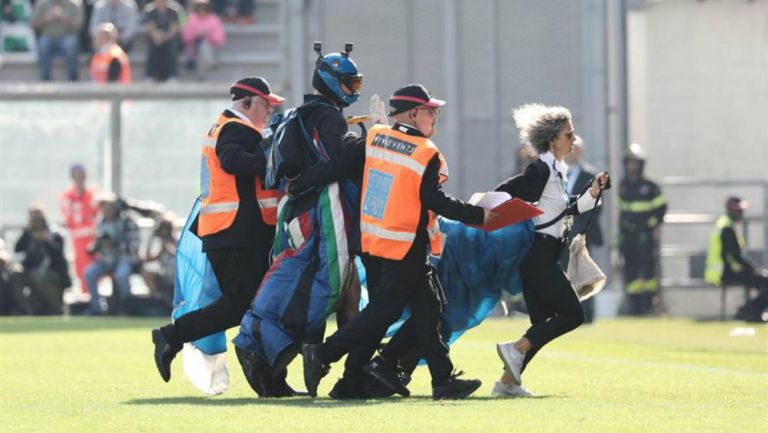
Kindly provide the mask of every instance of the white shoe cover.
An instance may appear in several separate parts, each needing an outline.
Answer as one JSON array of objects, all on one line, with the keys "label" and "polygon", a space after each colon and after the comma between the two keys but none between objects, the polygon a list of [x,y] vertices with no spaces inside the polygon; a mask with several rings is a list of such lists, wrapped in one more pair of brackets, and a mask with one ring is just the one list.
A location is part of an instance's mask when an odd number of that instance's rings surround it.
[{"label": "white shoe cover", "polygon": [[223,393],[229,389],[229,374],[226,359],[226,353],[222,353],[213,355],[207,355],[190,343],[185,343],[181,354],[184,372],[191,383],[197,388],[207,395],[218,395]]}]

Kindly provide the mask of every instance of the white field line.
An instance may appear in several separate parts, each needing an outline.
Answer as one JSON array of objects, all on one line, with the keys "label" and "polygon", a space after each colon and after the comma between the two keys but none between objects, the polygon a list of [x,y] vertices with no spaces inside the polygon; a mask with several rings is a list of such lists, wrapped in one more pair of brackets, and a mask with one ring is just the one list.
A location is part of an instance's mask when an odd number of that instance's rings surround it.
[{"label": "white field line", "polygon": [[[600,362],[616,365],[633,366],[649,368],[661,368],[699,372],[706,373],[712,373],[741,376],[768,378],[768,373],[758,373],[714,367],[709,367],[678,363],[655,361],[636,360],[632,359],[594,356],[571,352],[555,351],[544,348],[536,357],[549,357],[581,361],[593,363]],[[462,347],[471,346],[473,351],[481,348],[490,349],[494,349],[493,345],[488,345],[487,343],[471,342],[457,342]],[[768,357],[766,357],[766,362],[768,366]]]},{"label": "white field line", "polygon": [[735,370],[723,368],[699,366],[686,364],[655,361],[648,361],[619,358],[599,357],[568,352],[554,351],[545,351],[541,353],[546,356],[583,361],[608,363],[616,365],[637,366],[651,368],[662,368],[692,371],[707,373],[712,373],[753,377],[763,377],[768,378],[768,373],[758,373]]}]

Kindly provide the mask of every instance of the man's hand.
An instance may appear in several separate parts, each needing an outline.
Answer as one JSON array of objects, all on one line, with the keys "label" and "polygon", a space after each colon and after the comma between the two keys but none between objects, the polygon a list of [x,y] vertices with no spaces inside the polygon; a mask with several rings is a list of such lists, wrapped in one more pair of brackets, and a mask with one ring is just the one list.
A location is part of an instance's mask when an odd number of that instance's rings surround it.
[{"label": "man's hand", "polygon": [[371,97],[370,104],[370,118],[371,122],[375,125],[377,124],[388,125],[388,120],[387,120],[385,104],[377,94],[375,94]]}]

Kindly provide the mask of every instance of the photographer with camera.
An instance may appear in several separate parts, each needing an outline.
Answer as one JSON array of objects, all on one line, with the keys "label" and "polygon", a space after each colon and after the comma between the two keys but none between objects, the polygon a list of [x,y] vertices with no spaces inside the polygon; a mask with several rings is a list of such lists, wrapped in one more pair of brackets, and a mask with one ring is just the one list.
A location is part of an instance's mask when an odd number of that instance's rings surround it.
[{"label": "photographer with camera", "polygon": [[112,274],[113,282],[113,298],[117,301],[117,305],[112,312],[120,311],[119,303],[130,295],[130,286],[129,279],[135,265],[138,261],[139,237],[138,224],[124,213],[127,207],[124,201],[118,198],[112,193],[102,193],[98,200],[102,216],[97,226],[95,242],[87,250],[96,259],[85,269],[85,278],[91,297],[90,304],[87,314],[95,315],[104,314],[98,290],[98,282],[101,277]]},{"label": "photographer with camera", "polygon": [[24,313],[32,315],[62,314],[63,301],[62,297],[64,289],[71,285],[71,281],[67,263],[63,253],[63,239],[61,235],[49,228],[42,208],[34,206],[29,209],[27,225],[15,246],[15,252],[24,255],[21,263],[22,269],[12,273],[12,278],[17,306]]},{"label": "photographer with camera", "polygon": [[172,303],[174,294],[175,262],[178,239],[175,233],[173,224],[174,216],[168,212],[159,217],[148,244],[145,254],[142,275],[153,297],[165,300]]}]

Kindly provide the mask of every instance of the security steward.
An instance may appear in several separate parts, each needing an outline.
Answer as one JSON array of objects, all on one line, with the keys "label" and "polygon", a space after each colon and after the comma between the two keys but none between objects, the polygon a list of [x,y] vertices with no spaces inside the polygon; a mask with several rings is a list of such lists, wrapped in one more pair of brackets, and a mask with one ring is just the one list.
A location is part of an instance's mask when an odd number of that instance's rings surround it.
[{"label": "security steward", "polygon": [[748,300],[736,313],[736,318],[750,322],[766,322],[765,312],[768,307],[768,278],[764,271],[760,272],[755,267],[743,253],[745,245],[745,239],[735,230],[735,224],[743,220],[744,211],[748,208],[749,203],[738,196],[731,196],[725,201],[726,214],[721,216],[716,222],[716,226],[712,233],[706,263],[705,280],[711,284],[718,286],[725,284],[738,284],[750,288],[756,288],[759,293],[757,297]]},{"label": "security steward", "polygon": [[132,75],[130,63],[127,55],[117,42],[118,40],[118,35],[116,27],[111,23],[102,23],[96,29],[93,39],[93,44],[95,51],[90,63],[90,73],[92,81],[98,83],[111,83],[130,84],[132,79]]},{"label": "security steward", "polygon": [[624,261],[624,283],[626,299],[626,313],[633,315],[649,315],[658,303],[659,284],[658,269],[658,251],[660,240],[660,227],[667,209],[667,202],[658,185],[643,176],[646,157],[639,144],[633,143],[624,157],[625,177],[620,183],[619,198],[620,251]]},{"label": "security steward", "polygon": [[262,181],[265,173],[266,162],[264,152],[260,145],[262,138],[261,132],[269,122],[273,109],[284,102],[284,98],[272,93],[267,81],[259,77],[240,79],[230,87],[233,105],[220,114],[206,136],[202,147],[201,188],[201,209],[197,220],[190,228],[202,241],[202,245],[218,281],[223,296],[208,306],[179,317],[175,322],[152,330],[152,339],[155,346],[154,358],[158,371],[165,382],[170,381],[172,360],[184,344],[238,325],[256,292],[268,268],[268,258],[273,240],[277,206],[276,191],[264,189]]},{"label": "security steward", "polygon": [[[391,115],[396,122],[391,128],[383,125],[373,126],[364,141],[347,142],[350,148],[346,154],[353,169],[342,167],[340,158],[330,164],[336,165],[325,173],[325,181],[333,181],[344,173],[355,172],[362,181],[360,211],[361,247],[367,274],[370,302],[363,311],[342,328],[329,337],[324,344],[308,344],[304,346],[304,376],[310,394],[315,395],[318,384],[331,364],[352,350],[359,365],[350,365],[349,358],[345,369],[363,369],[390,325],[398,319],[406,305],[410,308],[419,345],[430,369],[434,399],[467,397],[480,386],[481,381],[458,379],[449,356],[449,350],[439,329],[442,293],[429,280],[428,252],[440,255],[442,242],[436,219],[438,214],[470,224],[482,224],[493,215],[484,209],[464,203],[449,196],[440,186],[448,179],[448,169],[441,153],[429,138],[434,135],[440,107],[446,103],[432,97],[422,85],[414,84],[399,89],[390,97]],[[365,366],[365,371],[377,378],[394,391],[407,396],[408,391],[396,377],[395,366],[378,357],[377,363]]]}]

